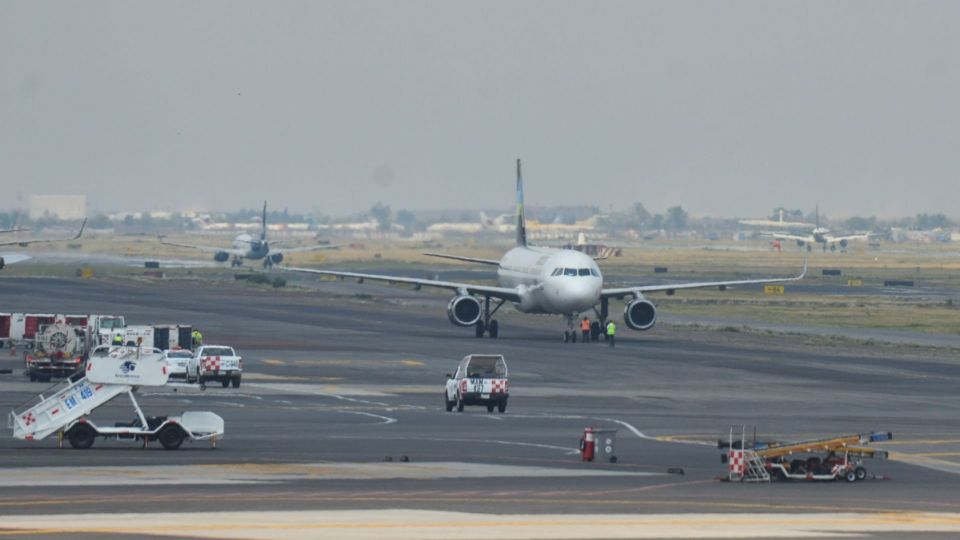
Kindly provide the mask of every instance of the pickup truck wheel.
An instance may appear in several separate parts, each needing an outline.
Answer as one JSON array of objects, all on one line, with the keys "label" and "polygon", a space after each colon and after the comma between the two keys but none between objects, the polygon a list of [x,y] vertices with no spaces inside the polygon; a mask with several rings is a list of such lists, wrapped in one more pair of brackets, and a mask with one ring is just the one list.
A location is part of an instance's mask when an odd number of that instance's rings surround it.
[{"label": "pickup truck wheel", "polygon": [[97,434],[95,429],[84,423],[78,424],[71,428],[67,435],[70,445],[75,449],[89,449],[93,444]]},{"label": "pickup truck wheel", "polygon": [[488,405],[487,403],[487,409],[488,413],[492,413],[494,410],[495,405],[493,403],[489,403]]},{"label": "pickup truck wheel", "polygon": [[230,380],[228,379],[223,379],[221,382],[223,388],[227,388],[230,384]]},{"label": "pickup truck wheel", "polygon": [[168,425],[162,429],[158,435],[158,438],[162,446],[167,450],[175,450],[180,447],[186,435],[180,427],[173,425]]},{"label": "pickup truck wheel", "polygon": [[233,388],[239,388],[241,383],[241,376],[240,378],[239,376],[232,379],[232,384]]},{"label": "pickup truck wheel", "polygon": [[458,395],[456,403],[456,407],[458,412],[463,412],[464,408],[464,403],[461,397]]},{"label": "pickup truck wheel", "polygon": [[445,408],[446,412],[451,412],[453,409],[456,402],[454,401],[449,400],[447,395],[445,391],[444,394],[444,398]]},{"label": "pickup truck wheel", "polygon": [[29,374],[29,378],[30,382],[36,382],[37,380],[37,376],[33,373],[32,372]]},{"label": "pickup truck wheel", "polygon": [[499,402],[497,406],[498,410],[499,413],[503,413],[506,411],[507,405],[507,401],[508,400],[504,399]]}]

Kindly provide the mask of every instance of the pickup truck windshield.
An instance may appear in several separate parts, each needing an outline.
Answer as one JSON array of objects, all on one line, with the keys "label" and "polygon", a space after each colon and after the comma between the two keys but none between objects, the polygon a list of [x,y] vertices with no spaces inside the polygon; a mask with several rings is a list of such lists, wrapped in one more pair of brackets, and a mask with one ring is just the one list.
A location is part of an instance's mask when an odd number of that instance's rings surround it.
[{"label": "pickup truck windshield", "polygon": [[235,356],[234,350],[229,347],[204,347],[201,352],[201,356]]},{"label": "pickup truck windshield", "polygon": [[505,364],[497,357],[477,357],[471,359],[467,367],[467,376],[471,378],[480,377],[486,378],[505,377]]}]

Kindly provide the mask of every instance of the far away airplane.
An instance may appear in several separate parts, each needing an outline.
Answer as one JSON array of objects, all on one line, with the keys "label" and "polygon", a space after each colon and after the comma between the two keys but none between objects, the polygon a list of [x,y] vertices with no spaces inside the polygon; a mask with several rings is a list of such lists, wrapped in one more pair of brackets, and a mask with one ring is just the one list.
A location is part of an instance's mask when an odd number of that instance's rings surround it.
[{"label": "far away airplane", "polygon": [[836,251],[838,245],[843,251],[847,246],[850,240],[867,240],[872,236],[868,233],[860,233],[838,236],[833,235],[828,229],[820,225],[818,206],[815,211],[816,213],[816,223],[810,234],[802,235],[798,235],[774,232],[762,233],[764,235],[772,238],[795,241],[799,247],[807,246],[807,251],[811,251],[814,244],[822,244],[822,248],[824,252],[829,248],[832,251]]},{"label": "far away airplane", "polygon": [[[74,236],[67,238],[29,239],[7,240],[0,241],[0,246],[13,246],[26,247],[32,244],[68,241],[79,239],[83,233],[87,219],[84,219],[79,230]],[[31,257],[18,253],[6,253],[0,255],[0,269],[4,268],[6,264],[12,264],[26,260]],[[21,231],[27,229],[16,229],[0,231],[4,233]]]},{"label": "far away airplane", "polygon": [[[590,325],[595,339],[608,319],[608,300],[628,298],[624,311],[624,319],[627,326],[635,330],[649,330],[657,322],[656,306],[643,293],[662,291],[671,294],[678,289],[718,287],[722,290],[729,286],[795,281],[803,278],[806,272],[806,263],[802,273],[794,277],[656,285],[641,285],[618,288],[604,288],[602,276],[594,259],[576,250],[528,246],[524,213],[521,165],[517,159],[517,193],[516,246],[498,260],[432,253],[426,255],[494,266],[497,268],[498,286],[349,272],[283,267],[287,270],[348,278],[410,284],[418,287],[433,287],[454,291],[454,296],[447,306],[447,315],[452,324],[463,327],[474,326],[476,338],[486,334],[495,339],[498,335],[498,321],[491,317],[508,301],[518,310],[523,313],[556,314],[565,316],[567,323],[564,340],[575,341],[574,320],[581,314],[593,311],[597,319]],[[491,298],[496,303],[491,310]]]},{"label": "far away airplane", "polygon": [[[334,249],[339,246],[323,245],[311,246],[278,250],[271,250],[267,237],[267,204],[265,200],[262,213],[260,234],[258,239],[247,233],[239,234],[234,240],[231,248],[225,248],[168,242],[161,236],[160,240],[162,244],[199,250],[213,253],[214,260],[218,262],[226,262],[229,258],[232,267],[241,266],[244,259],[253,260],[263,260],[263,266],[268,267],[282,262],[286,253],[290,253]],[[274,247],[281,242],[274,242]]]}]

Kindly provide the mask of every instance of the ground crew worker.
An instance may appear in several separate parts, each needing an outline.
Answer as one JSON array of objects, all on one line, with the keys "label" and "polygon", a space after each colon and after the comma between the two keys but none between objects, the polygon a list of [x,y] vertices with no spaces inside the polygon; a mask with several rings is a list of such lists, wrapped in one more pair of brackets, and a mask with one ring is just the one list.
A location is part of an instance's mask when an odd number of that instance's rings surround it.
[{"label": "ground crew worker", "polygon": [[585,316],[581,322],[582,338],[583,343],[589,343],[590,337],[590,320]]},{"label": "ground crew worker", "polygon": [[198,346],[202,345],[203,338],[201,332],[195,328],[192,332],[191,336],[192,340],[192,344],[194,348]]},{"label": "ground crew worker", "polygon": [[608,336],[609,346],[614,348],[615,344],[615,340],[616,326],[613,320],[608,322],[606,329],[606,335]]},{"label": "ground crew worker", "polygon": [[120,334],[116,334],[112,339],[112,345],[115,346],[122,346],[123,344],[123,336]]}]

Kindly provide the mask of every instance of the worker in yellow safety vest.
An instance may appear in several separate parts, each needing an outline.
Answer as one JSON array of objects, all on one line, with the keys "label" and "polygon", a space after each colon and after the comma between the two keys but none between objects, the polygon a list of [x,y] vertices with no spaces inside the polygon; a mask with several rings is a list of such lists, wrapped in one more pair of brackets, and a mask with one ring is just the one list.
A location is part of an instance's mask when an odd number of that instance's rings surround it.
[{"label": "worker in yellow safety vest", "polygon": [[122,346],[123,344],[123,336],[120,334],[115,334],[113,338],[112,339],[112,345],[115,346]]},{"label": "worker in yellow safety vest", "polygon": [[198,346],[202,345],[203,337],[200,331],[195,328],[192,332],[191,336],[192,340],[192,345],[194,348]]},{"label": "worker in yellow safety vest", "polygon": [[615,344],[615,339],[616,327],[615,323],[611,319],[608,323],[606,327],[606,335],[608,336],[609,346],[614,348]]}]

